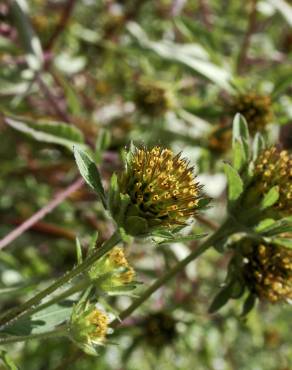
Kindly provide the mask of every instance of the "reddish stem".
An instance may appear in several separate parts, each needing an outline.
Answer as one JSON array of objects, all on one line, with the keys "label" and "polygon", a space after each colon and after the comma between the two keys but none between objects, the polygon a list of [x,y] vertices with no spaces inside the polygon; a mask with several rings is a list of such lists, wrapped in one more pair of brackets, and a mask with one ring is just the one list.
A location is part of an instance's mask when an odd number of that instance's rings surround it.
[{"label": "reddish stem", "polygon": [[26,231],[29,229],[53,210],[66,199],[69,195],[73,193],[80,188],[84,184],[84,180],[82,178],[78,178],[76,181],[64,190],[57,194],[54,199],[49,202],[48,204],[38,211],[18,227],[5,236],[0,242],[0,250],[8,245],[22,235]]}]

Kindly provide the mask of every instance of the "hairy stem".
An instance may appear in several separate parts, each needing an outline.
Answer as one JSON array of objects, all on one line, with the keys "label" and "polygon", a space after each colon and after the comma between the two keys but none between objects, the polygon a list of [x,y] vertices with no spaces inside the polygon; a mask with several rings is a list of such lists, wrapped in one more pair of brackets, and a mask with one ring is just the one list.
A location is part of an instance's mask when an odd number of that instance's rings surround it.
[{"label": "hairy stem", "polygon": [[13,343],[25,341],[33,339],[46,339],[52,337],[56,337],[67,336],[67,327],[66,325],[62,325],[62,326],[52,331],[43,333],[34,334],[22,336],[11,336],[7,338],[0,338],[0,345],[8,344]]}]

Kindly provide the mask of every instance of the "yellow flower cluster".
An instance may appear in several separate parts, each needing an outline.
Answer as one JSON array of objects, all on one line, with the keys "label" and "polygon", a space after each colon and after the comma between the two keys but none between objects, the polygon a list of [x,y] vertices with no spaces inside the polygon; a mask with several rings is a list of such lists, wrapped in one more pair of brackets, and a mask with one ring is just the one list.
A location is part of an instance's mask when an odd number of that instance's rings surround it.
[{"label": "yellow flower cluster", "polygon": [[183,225],[189,217],[194,215],[198,207],[201,188],[195,179],[193,172],[193,168],[189,167],[188,162],[179,155],[174,155],[171,150],[155,147],[149,150],[145,148],[135,150],[133,154],[127,170],[123,175],[120,182],[120,187],[123,193],[127,193],[130,197],[132,202],[139,208],[140,216],[149,221],[149,225],[156,220],[158,224],[167,226],[174,225]]},{"label": "yellow flower cluster", "polygon": [[275,206],[285,212],[291,213],[292,207],[292,155],[286,151],[280,151],[274,146],[263,151],[258,158],[255,164],[255,175],[257,178],[257,185],[261,193],[266,193],[272,186],[279,186],[279,199]]},{"label": "yellow flower cluster", "polygon": [[292,299],[292,250],[287,248],[269,244],[269,245],[260,244],[252,249],[252,250],[246,257],[248,262],[244,266],[244,275],[251,290],[255,292],[261,299],[266,299],[273,303],[290,299]]},{"label": "yellow flower cluster", "polygon": [[251,92],[234,97],[229,106],[228,109],[232,115],[240,113],[244,116],[247,121],[249,129],[252,135],[259,131],[263,131],[268,123],[270,122],[273,116],[271,106],[271,98],[268,96],[261,95]]},{"label": "yellow flower cluster", "polygon": [[89,313],[87,317],[85,319],[87,323],[87,326],[89,326],[93,329],[89,332],[88,337],[88,342],[97,340],[102,341],[103,341],[107,333],[108,328],[109,320],[108,316],[105,313],[98,309],[94,309],[93,311]]},{"label": "yellow flower cluster", "polygon": [[115,269],[116,268],[124,268],[127,270],[125,271],[120,273],[118,277],[120,281],[124,284],[126,284],[132,282],[135,276],[135,272],[134,270],[129,264],[124,254],[123,248],[119,247],[115,247],[109,252],[108,257],[109,264]]}]

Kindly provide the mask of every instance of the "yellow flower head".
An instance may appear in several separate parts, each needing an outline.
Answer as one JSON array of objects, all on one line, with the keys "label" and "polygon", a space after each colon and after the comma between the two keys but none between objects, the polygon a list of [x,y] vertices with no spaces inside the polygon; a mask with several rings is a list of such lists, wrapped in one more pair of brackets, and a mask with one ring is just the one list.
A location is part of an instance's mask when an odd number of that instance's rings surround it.
[{"label": "yellow flower head", "polygon": [[265,193],[274,186],[278,186],[279,190],[279,198],[275,206],[279,209],[287,213],[291,213],[292,207],[292,154],[286,151],[280,151],[274,146],[265,150],[260,154],[255,164],[255,174],[258,188],[260,193]]},{"label": "yellow flower head", "polygon": [[88,341],[104,341],[105,337],[107,333],[109,320],[107,315],[105,313],[98,309],[94,309],[93,311],[89,313],[85,319],[87,322],[86,324],[92,328],[92,329],[91,333],[90,331],[88,337]]},{"label": "yellow flower head", "polygon": [[106,335],[108,331],[109,319],[108,315],[102,310],[97,308],[93,305],[91,305],[87,302],[80,302],[73,307],[73,309],[69,325],[70,331],[70,337],[79,347],[83,349],[86,353],[95,355],[97,350],[96,347],[103,344],[105,340]]},{"label": "yellow flower head", "polygon": [[243,268],[243,274],[248,285],[251,291],[255,293],[260,299],[265,299],[273,303],[280,301],[284,301],[288,299],[292,299],[292,250],[288,248],[271,244],[260,244],[251,249],[245,256],[247,258]]},{"label": "yellow flower head", "polygon": [[174,155],[171,150],[162,148],[157,146],[151,149],[141,148],[137,148],[132,152],[128,161],[126,170],[122,175],[119,181],[119,186],[121,193],[128,195],[132,204],[135,208],[137,215],[147,221],[148,226],[167,226],[184,225],[187,220],[196,213],[199,206],[199,200],[201,196],[201,187],[196,180],[193,171],[186,160],[182,158],[180,154]]},{"label": "yellow flower head", "polygon": [[232,115],[240,113],[244,116],[247,121],[250,133],[253,135],[258,131],[264,131],[266,126],[270,122],[273,116],[271,106],[271,99],[269,96],[261,95],[251,92],[250,93],[242,94],[234,97],[229,106],[228,109]]}]

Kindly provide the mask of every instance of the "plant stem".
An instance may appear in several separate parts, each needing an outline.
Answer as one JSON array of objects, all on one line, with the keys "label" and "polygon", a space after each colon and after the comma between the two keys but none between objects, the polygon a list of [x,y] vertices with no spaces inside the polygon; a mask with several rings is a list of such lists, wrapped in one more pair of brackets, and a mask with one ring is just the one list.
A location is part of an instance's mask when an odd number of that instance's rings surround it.
[{"label": "plant stem", "polygon": [[46,339],[52,337],[68,336],[67,335],[67,327],[66,325],[62,325],[62,326],[52,331],[43,333],[34,334],[22,336],[11,336],[7,338],[0,338],[0,345],[4,345],[6,344],[20,342],[29,340],[34,339]]},{"label": "plant stem", "polygon": [[45,302],[44,303],[34,307],[32,307],[19,317],[16,318],[12,321],[14,322],[21,318],[29,317],[35,313],[40,311],[54,304],[59,302],[72,295],[86,288],[92,283],[90,279],[86,279],[64,291],[64,292]]},{"label": "plant stem", "polygon": [[113,247],[121,241],[121,238],[118,232],[115,232],[103,245],[102,247],[98,249],[88,258],[83,262],[74,268],[70,271],[66,273],[58,279],[51,285],[21,305],[9,311],[4,313],[0,318],[0,330],[2,330],[11,323],[23,316],[30,308],[36,305],[47,296],[52,293],[63,285],[67,283],[75,277],[85,271],[94,263],[105,254],[110,251]]},{"label": "plant stem", "polygon": [[120,322],[129,316],[152,295],[152,294],[173,277],[180,271],[184,269],[190,262],[194,260],[202,254],[208,249],[214,245],[214,243],[219,241],[225,237],[232,234],[232,228],[226,228],[230,220],[228,219],[222,226],[195,250],[192,252],[185,258],[179,262],[172,268],[159,278],[139,297],[126,309],[119,314],[119,319],[114,320],[111,326],[114,327],[119,326]]}]

